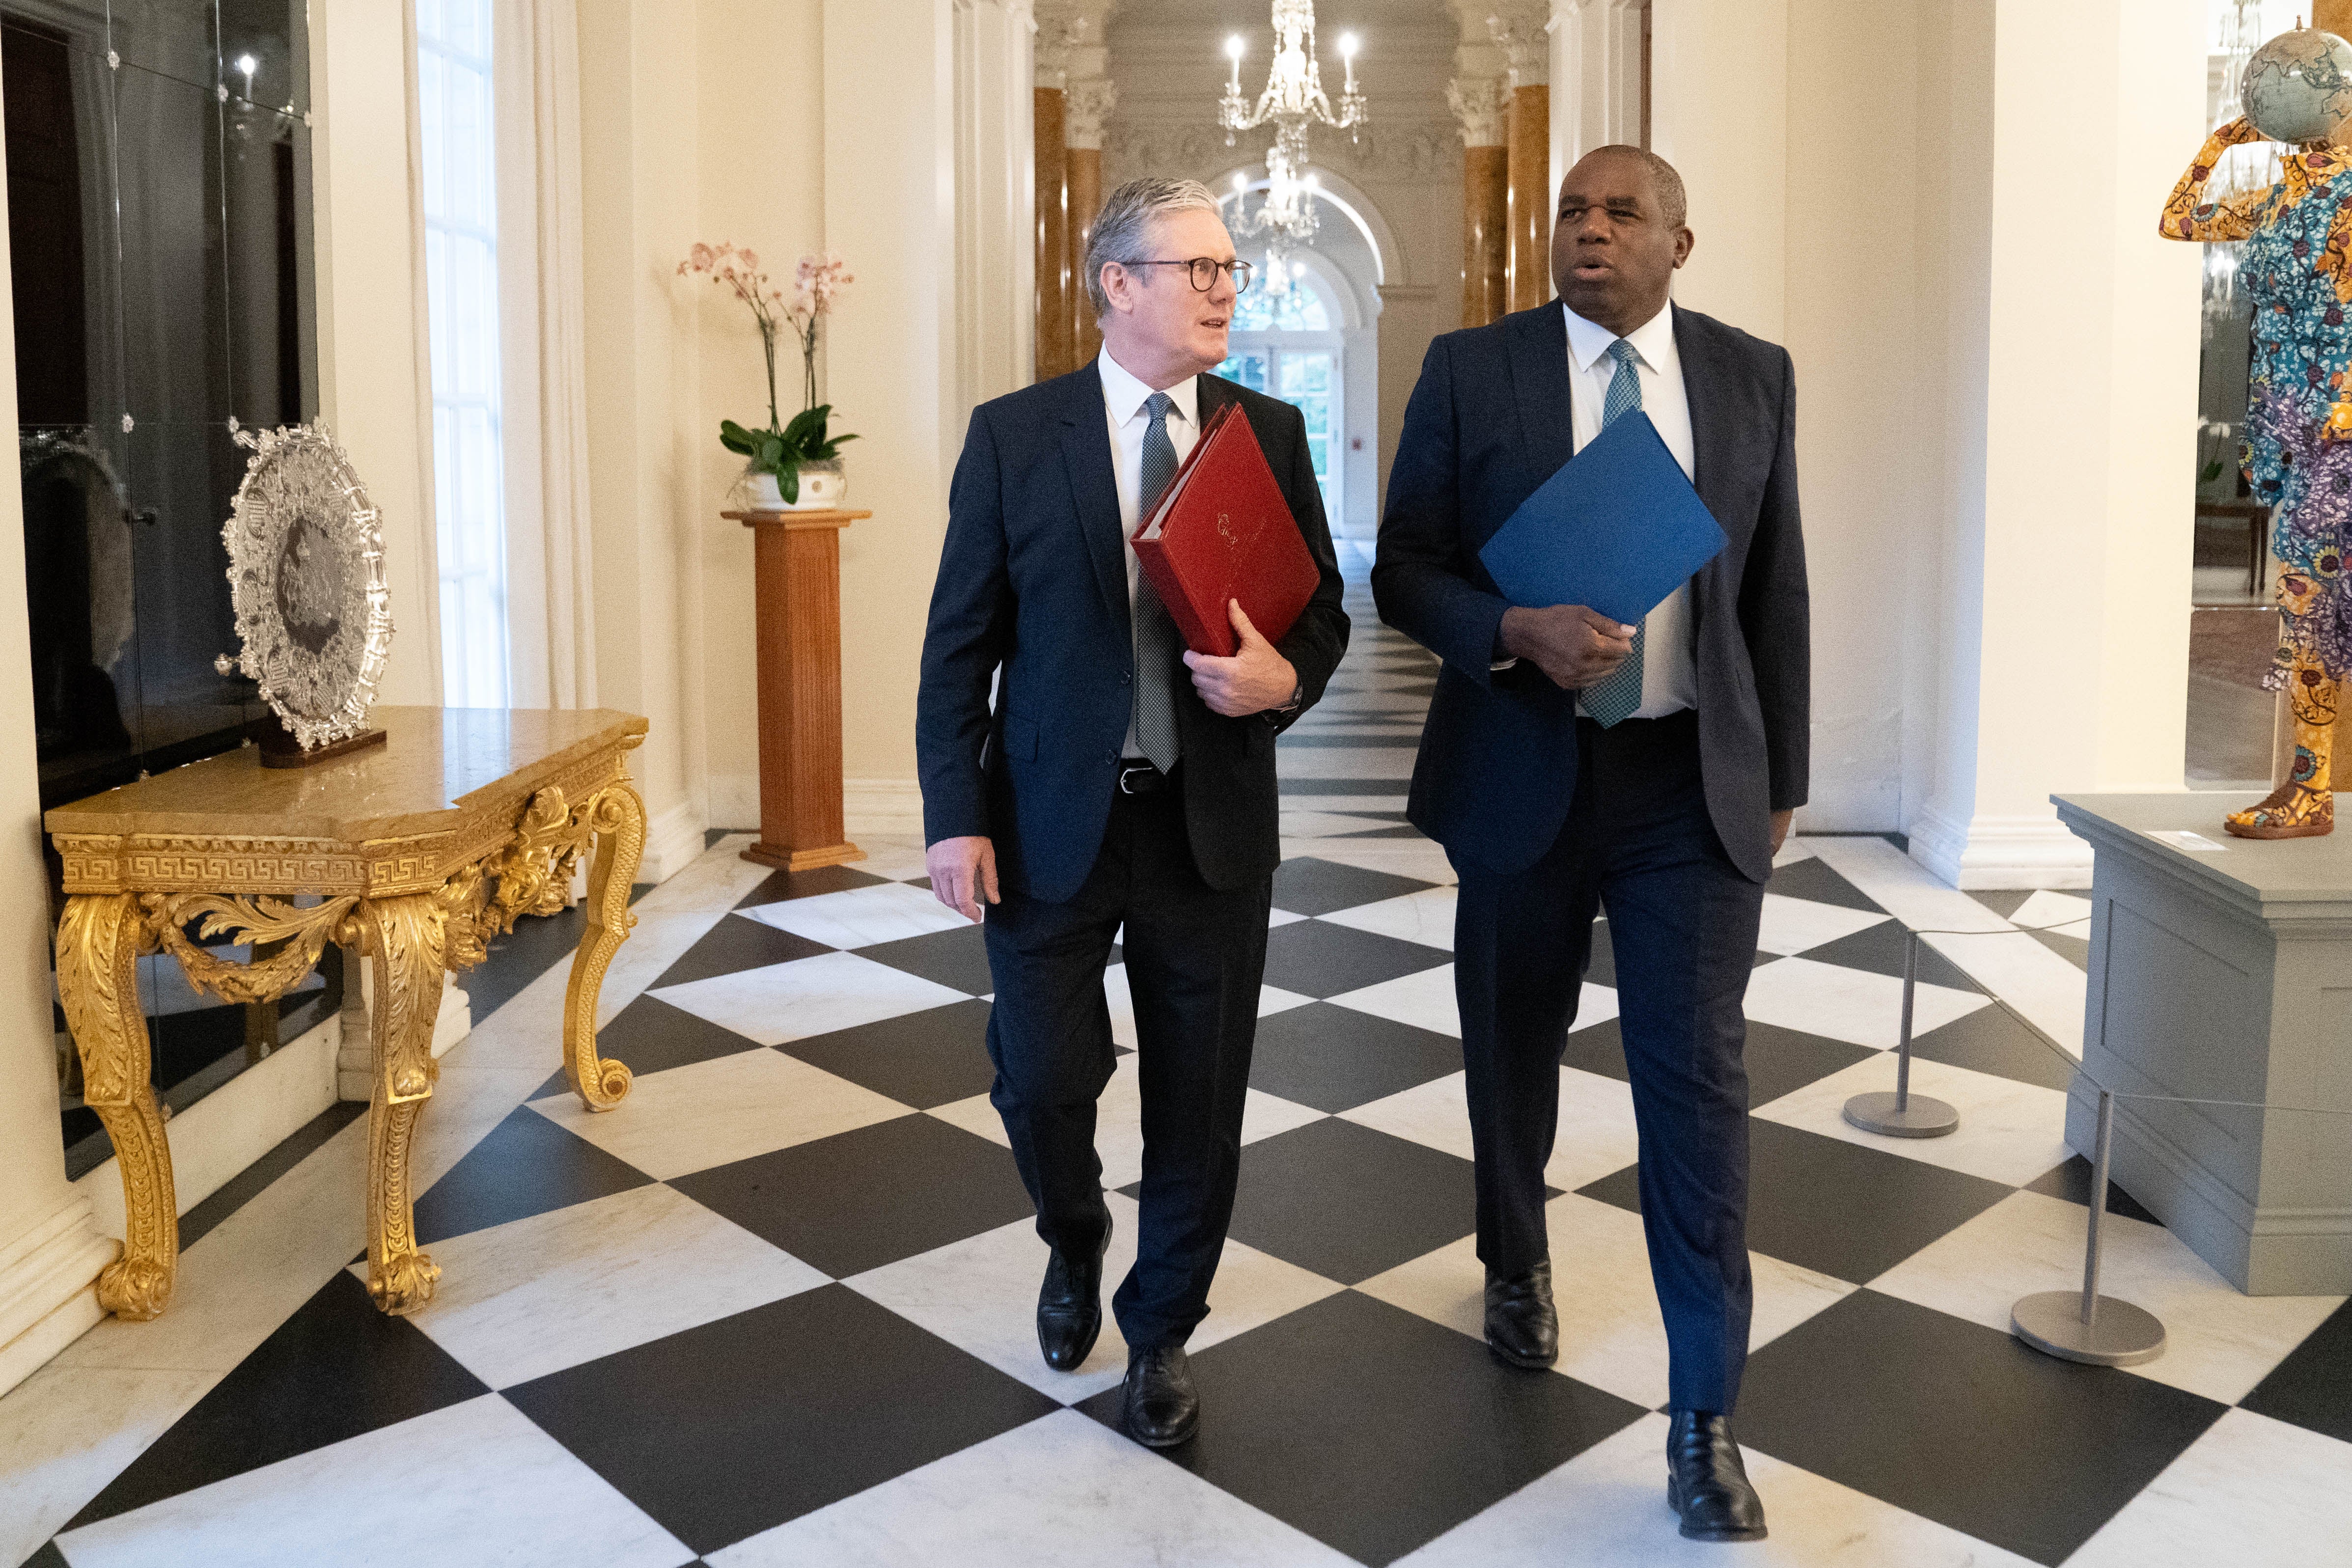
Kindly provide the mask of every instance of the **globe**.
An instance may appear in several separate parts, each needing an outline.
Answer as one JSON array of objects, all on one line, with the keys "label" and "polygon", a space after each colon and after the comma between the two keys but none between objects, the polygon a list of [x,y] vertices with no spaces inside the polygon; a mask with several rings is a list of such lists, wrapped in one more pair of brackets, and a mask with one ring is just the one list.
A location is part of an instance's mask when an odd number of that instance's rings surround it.
[{"label": "globe", "polygon": [[2285,32],[2262,45],[2250,57],[2242,82],[2242,97],[2249,120],[2266,138],[2284,143],[2338,142],[2352,121],[2352,42],[2315,28]]}]

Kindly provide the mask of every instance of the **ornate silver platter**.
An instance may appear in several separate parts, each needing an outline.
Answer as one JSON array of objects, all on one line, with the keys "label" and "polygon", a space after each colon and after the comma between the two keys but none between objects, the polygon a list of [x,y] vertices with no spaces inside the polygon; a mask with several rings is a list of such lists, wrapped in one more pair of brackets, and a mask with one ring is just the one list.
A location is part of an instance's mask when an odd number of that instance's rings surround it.
[{"label": "ornate silver platter", "polygon": [[270,431],[236,431],[236,441],[254,452],[224,531],[241,656],[215,661],[222,674],[242,669],[305,751],[353,737],[362,730],[386,658],[393,626],[383,568],[383,546],[380,519],[343,450],[321,426],[306,424]]}]

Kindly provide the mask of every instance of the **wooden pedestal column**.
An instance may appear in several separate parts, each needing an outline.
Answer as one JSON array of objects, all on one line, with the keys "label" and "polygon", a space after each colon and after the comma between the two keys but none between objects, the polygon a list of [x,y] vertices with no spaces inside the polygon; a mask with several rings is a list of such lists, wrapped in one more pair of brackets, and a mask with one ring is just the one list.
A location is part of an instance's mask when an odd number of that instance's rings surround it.
[{"label": "wooden pedestal column", "polygon": [[844,815],[839,589],[839,530],[872,514],[864,510],[727,511],[754,532],[761,821],[759,841],[742,852],[742,859],[792,872],[863,859],[864,852],[846,840]]}]

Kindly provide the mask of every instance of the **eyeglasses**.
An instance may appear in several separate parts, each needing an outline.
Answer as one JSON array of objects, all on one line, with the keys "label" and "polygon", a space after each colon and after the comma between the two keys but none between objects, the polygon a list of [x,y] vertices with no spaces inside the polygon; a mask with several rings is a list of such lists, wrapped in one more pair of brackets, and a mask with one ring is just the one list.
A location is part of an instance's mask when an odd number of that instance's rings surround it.
[{"label": "eyeglasses", "polygon": [[1182,260],[1125,260],[1118,265],[1131,267],[1159,266],[1187,267],[1192,287],[1198,291],[1207,292],[1213,289],[1221,272],[1231,274],[1237,294],[1247,290],[1254,270],[1253,264],[1241,260],[1220,262],[1206,256]]}]

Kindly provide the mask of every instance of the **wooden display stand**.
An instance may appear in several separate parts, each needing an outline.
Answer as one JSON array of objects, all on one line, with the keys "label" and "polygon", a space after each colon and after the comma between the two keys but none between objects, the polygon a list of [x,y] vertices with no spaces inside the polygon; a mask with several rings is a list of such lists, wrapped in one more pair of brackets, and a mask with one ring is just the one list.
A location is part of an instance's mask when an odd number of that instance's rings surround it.
[{"label": "wooden display stand", "polygon": [[752,528],[755,544],[755,599],[761,821],[759,841],[740,853],[744,860],[793,872],[860,860],[865,852],[846,839],[844,810],[839,591],[839,530],[871,516],[870,510],[727,511],[721,515]]}]

